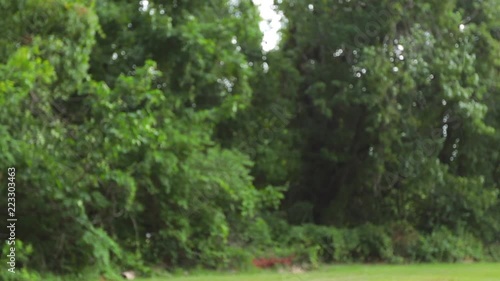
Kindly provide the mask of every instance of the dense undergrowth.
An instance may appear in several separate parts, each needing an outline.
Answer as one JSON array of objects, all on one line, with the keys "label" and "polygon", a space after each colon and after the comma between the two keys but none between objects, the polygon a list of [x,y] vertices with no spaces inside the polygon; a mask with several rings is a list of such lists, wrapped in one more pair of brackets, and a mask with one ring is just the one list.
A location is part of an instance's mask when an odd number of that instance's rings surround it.
[{"label": "dense undergrowth", "polygon": [[[47,280],[96,280],[103,275],[110,280],[121,279],[118,273],[124,268],[132,268],[143,277],[152,276],[166,276],[167,272],[173,274],[208,269],[220,271],[249,271],[256,270],[251,261],[258,257],[283,257],[294,256],[293,263],[305,269],[315,270],[322,264],[377,263],[399,264],[403,263],[470,262],[485,262],[500,261],[498,254],[499,245],[486,246],[472,235],[463,233],[459,235],[443,227],[427,234],[421,234],[407,224],[396,223],[385,226],[366,224],[355,228],[347,229],[313,225],[291,226],[282,221],[277,225],[272,226],[259,221],[246,234],[249,239],[239,246],[231,245],[221,245],[220,251],[204,253],[191,262],[192,266],[181,266],[169,267],[164,264],[148,264],[134,255],[114,257],[111,265],[107,268],[91,266],[77,275],[69,274],[59,277],[31,272],[25,268],[18,271],[16,275],[8,274],[2,275],[3,280],[24,280],[28,281]],[[19,262],[28,264],[29,253],[19,257]],[[27,250],[23,246],[20,252]]]}]

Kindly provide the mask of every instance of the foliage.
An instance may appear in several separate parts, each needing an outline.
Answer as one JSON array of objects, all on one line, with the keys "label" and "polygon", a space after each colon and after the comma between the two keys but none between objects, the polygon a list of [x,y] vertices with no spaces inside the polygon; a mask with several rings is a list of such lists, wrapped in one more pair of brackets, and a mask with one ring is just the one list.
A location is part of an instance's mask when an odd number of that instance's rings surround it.
[{"label": "foliage", "polygon": [[416,251],[416,260],[427,262],[434,262],[439,261],[452,262],[468,260],[484,260],[485,256],[482,243],[475,237],[469,234],[464,234],[460,236],[455,235],[450,231],[444,228],[433,231],[430,235],[422,237]]},{"label": "foliage", "polygon": [[[145,276],[151,274],[153,266],[172,270],[200,266],[215,269],[246,268],[254,257],[296,255],[297,260],[314,266],[332,262],[366,262],[498,260],[500,221],[500,108],[500,30],[498,1],[433,0],[419,1],[276,1],[275,8],[284,15],[280,46],[268,52],[262,51],[258,11],[251,1],[186,1],[0,0],[0,147],[0,170],[16,167],[16,207],[21,223],[16,227],[20,280],[40,280],[44,278],[116,278],[121,268],[132,268]],[[1,173],[0,193],[6,194],[5,173]],[[1,200],[0,208],[6,209],[6,200]]]},{"label": "foliage", "polygon": [[[244,97],[251,95],[247,81],[252,72],[238,67],[246,62],[246,55],[230,42],[234,32],[219,33],[221,27],[200,22],[187,14],[174,20],[172,35],[167,41],[181,40],[183,47],[179,46],[173,56],[163,57],[151,44],[143,44],[145,55],[99,75],[97,69],[101,63],[114,61],[111,55],[106,60],[101,54],[110,47],[95,39],[99,32],[107,40],[122,40],[121,34],[114,34],[105,19],[112,21],[122,16],[116,9],[136,13],[136,7],[107,2],[61,1],[27,1],[2,4],[13,17],[1,17],[6,26],[14,27],[3,31],[13,43],[2,45],[1,119],[5,151],[0,156],[3,168],[14,165],[18,171],[17,185],[28,187],[17,191],[18,205],[24,222],[18,231],[20,238],[34,245],[30,264],[32,268],[60,273],[83,272],[90,267],[103,274],[113,274],[115,264],[140,266],[140,258],[149,264],[162,260],[170,266],[189,265],[197,262],[213,267],[226,260],[229,233],[246,218],[253,218],[263,208],[277,206],[282,194],[272,187],[261,190],[254,189],[249,172],[253,164],[247,156],[235,150],[219,148],[211,139],[214,120],[228,118],[244,104]],[[247,28],[236,20],[234,7],[226,5],[225,20],[241,37],[241,44],[251,53],[253,39],[259,38],[240,29]],[[163,12],[154,17],[140,11],[136,25],[143,28],[138,39],[161,34],[165,31],[156,29]],[[221,36],[218,41],[226,40],[226,51],[218,58],[214,35]],[[219,101],[200,101],[202,88],[210,91]],[[221,75],[238,82],[228,88],[221,85]],[[182,54],[191,58],[192,62],[178,61]],[[185,68],[185,77],[172,74],[181,71],[179,67]],[[116,10],[102,10],[102,5],[112,5]],[[251,11],[252,7],[242,4],[239,9]],[[100,15],[94,11],[110,13],[111,17]],[[220,67],[212,67],[211,63],[221,61]],[[204,8],[200,7],[193,15],[200,15]],[[200,64],[206,64],[205,70],[199,69]],[[99,15],[102,27],[96,24]],[[201,84],[186,87],[195,81]]]}]

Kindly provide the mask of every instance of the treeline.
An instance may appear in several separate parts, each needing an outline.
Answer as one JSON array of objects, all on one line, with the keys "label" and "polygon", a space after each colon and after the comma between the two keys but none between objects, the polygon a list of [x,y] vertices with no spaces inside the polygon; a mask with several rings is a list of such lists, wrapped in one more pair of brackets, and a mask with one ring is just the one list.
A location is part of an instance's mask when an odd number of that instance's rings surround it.
[{"label": "treeline", "polygon": [[[296,261],[314,266],[324,262],[420,262],[500,259],[500,21],[500,4],[497,0],[353,1],[286,0],[275,3],[285,19],[279,47],[269,52],[262,51],[259,10],[249,1],[184,1],[0,0],[0,148],[1,209],[7,210],[7,167],[16,168],[16,275],[1,272],[3,280],[42,280],[41,274],[74,274],[81,276],[104,275],[111,279],[119,269],[133,269],[147,275],[158,269],[202,267],[216,269],[239,269],[251,266],[251,258],[296,255]],[[2,261],[10,248],[3,246]]]}]

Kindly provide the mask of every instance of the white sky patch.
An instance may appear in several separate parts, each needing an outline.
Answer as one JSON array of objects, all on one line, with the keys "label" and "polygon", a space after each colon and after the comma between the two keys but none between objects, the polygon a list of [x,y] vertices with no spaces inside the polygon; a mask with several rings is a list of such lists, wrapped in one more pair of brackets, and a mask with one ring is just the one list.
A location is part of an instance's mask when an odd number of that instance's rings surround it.
[{"label": "white sky patch", "polygon": [[253,0],[253,3],[259,8],[260,14],[263,19],[260,24],[260,28],[264,35],[262,45],[263,50],[267,52],[277,47],[280,39],[279,31],[281,27],[281,20],[283,16],[282,13],[277,13],[274,9],[274,5],[272,0]]},{"label": "white sky patch", "polygon": [[[262,47],[265,52],[269,51],[277,47],[280,39],[279,31],[281,27],[281,21],[283,17],[283,13],[281,12],[278,13],[274,8],[273,0],[253,0],[253,2],[259,9],[262,20],[259,25],[260,28],[263,33],[263,38]],[[149,9],[149,0],[139,0],[139,10],[144,12]],[[155,12],[154,11],[150,11],[150,14]]]},{"label": "white sky patch", "polygon": [[139,1],[140,6],[139,10],[145,12],[143,11],[147,11],[148,10],[149,2],[148,0],[143,0]]}]

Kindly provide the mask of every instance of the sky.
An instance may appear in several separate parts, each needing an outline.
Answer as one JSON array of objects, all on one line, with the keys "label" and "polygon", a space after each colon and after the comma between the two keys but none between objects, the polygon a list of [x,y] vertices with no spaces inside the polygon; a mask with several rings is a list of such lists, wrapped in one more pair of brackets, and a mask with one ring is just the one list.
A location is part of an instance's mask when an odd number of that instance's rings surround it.
[{"label": "sky", "polygon": [[[260,14],[263,20],[260,24],[260,28],[264,35],[262,46],[264,51],[268,51],[276,47],[280,39],[279,32],[281,22],[282,15],[277,13],[273,8],[274,7],[273,0],[253,0],[254,4],[259,7]],[[149,0],[140,0],[139,2],[143,10],[146,11],[149,5]]]},{"label": "sky", "polygon": [[264,51],[268,51],[276,47],[280,39],[279,32],[280,27],[281,15],[276,12],[273,8],[273,0],[253,0],[254,4],[259,7],[260,14],[263,20],[260,24],[260,28],[264,35],[262,46]]}]

